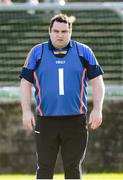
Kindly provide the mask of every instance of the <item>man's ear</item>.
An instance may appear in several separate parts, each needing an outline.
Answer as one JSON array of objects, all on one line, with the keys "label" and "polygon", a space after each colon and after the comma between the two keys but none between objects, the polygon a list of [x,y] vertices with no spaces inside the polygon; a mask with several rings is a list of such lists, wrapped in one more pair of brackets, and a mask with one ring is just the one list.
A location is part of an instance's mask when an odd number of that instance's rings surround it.
[{"label": "man's ear", "polygon": [[69,30],[72,36],[72,28],[69,29],[71,30]]},{"label": "man's ear", "polygon": [[49,26],[49,36],[51,32],[50,27]]}]

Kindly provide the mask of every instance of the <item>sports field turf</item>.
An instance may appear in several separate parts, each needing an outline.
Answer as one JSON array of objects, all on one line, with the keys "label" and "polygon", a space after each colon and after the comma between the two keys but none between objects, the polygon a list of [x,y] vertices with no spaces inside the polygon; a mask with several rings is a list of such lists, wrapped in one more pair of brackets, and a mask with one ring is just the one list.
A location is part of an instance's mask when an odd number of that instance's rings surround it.
[{"label": "sports field turf", "polygon": [[[123,173],[121,174],[122,173],[118,174],[114,174],[112,173],[106,174],[102,173],[104,174],[87,174],[83,175],[83,180],[123,180]],[[0,175],[0,180],[35,180],[35,176],[33,175]],[[64,178],[64,176],[60,174],[59,175],[55,175],[54,178],[54,180],[63,180]]]}]

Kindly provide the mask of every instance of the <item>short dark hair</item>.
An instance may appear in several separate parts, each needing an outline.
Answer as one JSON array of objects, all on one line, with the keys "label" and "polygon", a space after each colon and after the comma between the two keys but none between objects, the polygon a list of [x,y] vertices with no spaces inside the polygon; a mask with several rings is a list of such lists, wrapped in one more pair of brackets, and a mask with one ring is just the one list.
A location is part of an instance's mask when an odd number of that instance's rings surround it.
[{"label": "short dark hair", "polygon": [[59,13],[61,14],[58,14],[53,17],[52,18],[50,22],[50,27],[49,25],[50,32],[52,28],[55,21],[62,23],[65,23],[69,25],[69,29],[72,29],[72,24],[75,20],[75,18],[76,17],[72,16],[69,17],[65,14]]}]

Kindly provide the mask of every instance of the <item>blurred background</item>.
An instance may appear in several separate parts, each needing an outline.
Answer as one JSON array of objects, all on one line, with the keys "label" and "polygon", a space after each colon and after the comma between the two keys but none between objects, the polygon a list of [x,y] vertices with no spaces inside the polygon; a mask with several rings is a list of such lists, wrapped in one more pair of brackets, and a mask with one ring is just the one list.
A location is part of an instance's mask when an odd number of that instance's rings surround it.
[{"label": "blurred background", "polygon": [[[73,34],[72,39],[73,39],[86,44],[91,47],[95,54],[105,73],[104,76],[104,80],[106,87],[106,93],[103,111],[103,125],[96,131],[89,130],[89,141],[87,153],[84,165],[84,172],[123,172],[123,3],[119,1],[95,1],[91,0],[87,1],[63,0],[46,0],[42,1],[34,0],[0,0],[0,172],[5,174],[9,173],[35,173],[35,169],[36,165],[35,160],[35,146],[33,133],[30,134],[23,128],[21,120],[21,110],[19,92],[19,85],[20,81],[19,77],[19,73],[29,50],[35,45],[48,40],[48,28],[51,17],[55,14],[60,12],[75,16],[76,20],[73,26]],[[56,165],[55,172],[59,173],[63,172],[62,161],[59,153]],[[92,107],[91,92],[91,87],[88,88],[89,98],[88,96],[89,102],[88,101],[89,112]],[[34,112],[35,103],[33,100],[32,108]]]}]

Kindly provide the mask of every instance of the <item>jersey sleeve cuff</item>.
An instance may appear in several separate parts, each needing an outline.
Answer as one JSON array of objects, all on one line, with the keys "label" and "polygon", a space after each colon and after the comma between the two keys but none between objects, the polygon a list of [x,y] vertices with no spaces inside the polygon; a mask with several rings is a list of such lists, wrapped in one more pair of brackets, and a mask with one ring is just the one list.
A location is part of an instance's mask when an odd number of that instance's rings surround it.
[{"label": "jersey sleeve cuff", "polygon": [[34,79],[34,77],[33,72],[35,71],[25,68],[26,67],[22,68],[22,69],[19,76],[21,78],[23,78],[32,83],[33,83]]},{"label": "jersey sleeve cuff", "polygon": [[89,81],[90,80],[97,77],[98,76],[104,74],[104,72],[100,66],[98,65],[91,65],[88,70],[87,74],[88,76]]}]

